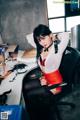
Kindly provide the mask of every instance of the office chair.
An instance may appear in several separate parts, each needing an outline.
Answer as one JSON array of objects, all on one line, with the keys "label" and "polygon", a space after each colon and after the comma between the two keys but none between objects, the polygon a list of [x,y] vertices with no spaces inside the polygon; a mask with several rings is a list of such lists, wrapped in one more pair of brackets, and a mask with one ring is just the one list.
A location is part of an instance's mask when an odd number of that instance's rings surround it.
[{"label": "office chair", "polygon": [[[23,82],[23,94],[25,102],[26,107],[30,115],[31,120],[62,120],[60,112],[58,108],[58,105],[67,105],[71,107],[71,108],[75,107],[75,104],[67,101],[66,102],[60,101],[60,100],[72,92],[75,81],[74,77],[76,72],[76,68],[77,68],[79,62],[80,56],[78,51],[68,46],[63,55],[62,61],[59,69],[63,77],[63,82],[65,83],[59,84],[58,84],[50,86],[45,86],[47,85],[42,86],[40,85],[40,81],[38,80],[41,75],[41,71],[39,67],[34,68],[24,77]],[[57,87],[59,86],[62,86],[62,91],[61,93],[57,95],[53,95],[50,91],[50,89]]]},{"label": "office chair", "polygon": [[[64,98],[66,96],[72,93],[74,88],[75,88],[76,84],[80,83],[79,82],[79,73],[78,73],[80,70],[80,55],[79,51],[71,47],[67,47],[63,55],[60,67],[59,69],[62,75],[63,79],[64,82],[68,84],[67,85],[62,87],[62,92],[59,94],[58,99]],[[61,102],[62,101],[59,102],[58,100],[58,104],[61,105],[67,105],[71,107],[72,108],[76,107],[75,106],[75,104],[73,103],[67,102],[69,101],[65,102],[67,101]]]}]

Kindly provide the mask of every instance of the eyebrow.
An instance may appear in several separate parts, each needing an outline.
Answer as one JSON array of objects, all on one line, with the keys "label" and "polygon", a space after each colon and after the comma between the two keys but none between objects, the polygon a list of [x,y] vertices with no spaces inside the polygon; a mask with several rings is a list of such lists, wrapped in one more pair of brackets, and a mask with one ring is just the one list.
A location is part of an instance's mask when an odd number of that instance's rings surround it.
[{"label": "eyebrow", "polygon": [[46,37],[44,36],[39,35],[41,36],[37,37],[37,40],[44,39]]}]

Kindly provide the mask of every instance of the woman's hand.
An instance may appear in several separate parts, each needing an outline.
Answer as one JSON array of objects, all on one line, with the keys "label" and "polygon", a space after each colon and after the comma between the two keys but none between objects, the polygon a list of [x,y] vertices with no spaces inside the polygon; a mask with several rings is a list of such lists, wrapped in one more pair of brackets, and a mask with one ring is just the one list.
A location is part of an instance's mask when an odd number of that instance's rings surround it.
[{"label": "woman's hand", "polygon": [[53,89],[49,90],[55,95],[60,93],[61,91],[61,87]]},{"label": "woman's hand", "polygon": [[61,92],[55,89],[57,88],[49,90],[55,95]]},{"label": "woman's hand", "polygon": [[47,82],[44,76],[43,75],[40,79],[41,86],[42,85],[47,85]]},{"label": "woman's hand", "polygon": [[9,71],[6,72],[4,76],[4,78],[5,78],[13,72],[9,70]]}]

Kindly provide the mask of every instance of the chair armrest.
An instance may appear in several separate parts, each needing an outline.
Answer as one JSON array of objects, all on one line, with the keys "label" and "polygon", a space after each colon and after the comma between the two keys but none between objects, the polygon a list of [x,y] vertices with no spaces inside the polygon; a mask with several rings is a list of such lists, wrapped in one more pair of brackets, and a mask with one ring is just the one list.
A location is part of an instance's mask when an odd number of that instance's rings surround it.
[{"label": "chair armrest", "polygon": [[58,87],[62,87],[68,84],[66,82],[62,82],[62,83],[55,84],[50,86],[46,86],[47,89],[49,90],[54,89]]},{"label": "chair armrest", "polygon": [[61,87],[66,85],[68,84],[64,82],[62,83],[61,83],[49,86],[45,85],[38,87],[33,88],[28,91],[28,95],[39,95],[45,93],[46,90],[48,90],[48,91],[52,89],[54,89],[61,86]]}]

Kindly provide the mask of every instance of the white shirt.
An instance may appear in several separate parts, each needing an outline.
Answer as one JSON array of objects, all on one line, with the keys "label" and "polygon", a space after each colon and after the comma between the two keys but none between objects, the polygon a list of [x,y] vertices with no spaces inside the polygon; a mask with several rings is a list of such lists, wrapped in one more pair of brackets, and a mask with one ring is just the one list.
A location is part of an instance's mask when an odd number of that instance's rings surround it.
[{"label": "white shirt", "polygon": [[62,58],[63,53],[67,46],[69,41],[69,33],[65,32],[64,31],[64,35],[63,32],[61,35],[61,32],[59,36],[58,36],[61,41],[58,45],[58,51],[59,52],[55,53],[54,42],[53,43],[50,50],[48,55],[47,56],[46,61],[45,59],[45,64],[44,69],[42,69],[43,67],[40,62],[40,60],[38,60],[39,65],[43,71],[43,72],[48,73],[53,72],[59,69],[59,68]]}]

